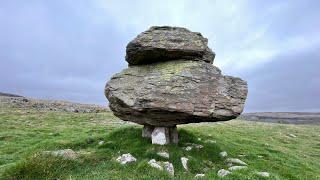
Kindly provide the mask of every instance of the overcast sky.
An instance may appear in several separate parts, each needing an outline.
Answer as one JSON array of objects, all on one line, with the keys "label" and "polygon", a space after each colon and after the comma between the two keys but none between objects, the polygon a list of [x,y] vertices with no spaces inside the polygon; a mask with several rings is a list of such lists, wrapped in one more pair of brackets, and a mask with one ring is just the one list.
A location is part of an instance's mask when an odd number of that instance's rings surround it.
[{"label": "overcast sky", "polygon": [[214,64],[220,68],[224,74],[237,76],[247,81],[249,86],[249,92],[245,112],[260,111],[320,111],[320,0],[286,0],[254,1],[198,0],[190,1],[174,0],[144,1],[98,0],[85,1],[57,0],[52,1],[34,0],[23,1],[15,0],[0,0],[0,92],[8,92],[38,98],[71,100],[77,102],[107,104],[103,91],[106,81],[115,73],[128,66],[124,58],[126,44],[141,32],[154,25],[163,25],[182,26],[194,31],[200,32],[209,39],[209,45],[217,54]]}]

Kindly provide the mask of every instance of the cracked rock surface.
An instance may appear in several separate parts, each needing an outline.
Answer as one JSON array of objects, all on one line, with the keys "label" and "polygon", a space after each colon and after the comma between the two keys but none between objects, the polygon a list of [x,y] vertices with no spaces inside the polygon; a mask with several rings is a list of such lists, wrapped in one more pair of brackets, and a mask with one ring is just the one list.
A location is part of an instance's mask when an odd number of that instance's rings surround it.
[{"label": "cracked rock surface", "polygon": [[126,60],[130,65],[147,64],[162,61],[169,61],[179,59],[185,59],[199,61],[203,61],[212,63],[216,54],[207,46],[208,40],[199,33],[191,31],[185,28],[180,27],[158,26],[154,26],[146,31],[141,33],[133,40],[127,45],[126,52]]},{"label": "cracked rock surface", "polygon": [[222,75],[220,70],[211,64],[199,61],[194,61],[179,60],[175,61],[158,62],[154,64],[135,66],[130,67],[113,76],[106,86],[105,93],[109,101],[110,108],[116,116],[125,121],[131,121],[142,125],[163,126],[173,126],[179,124],[206,122],[223,121],[233,119],[240,115],[243,110],[247,92],[247,83],[239,78]]}]

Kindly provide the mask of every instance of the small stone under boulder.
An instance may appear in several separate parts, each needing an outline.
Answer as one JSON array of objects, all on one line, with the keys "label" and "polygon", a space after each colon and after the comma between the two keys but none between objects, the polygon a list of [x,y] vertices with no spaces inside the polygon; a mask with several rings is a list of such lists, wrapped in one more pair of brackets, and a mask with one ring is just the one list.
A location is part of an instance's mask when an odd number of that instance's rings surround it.
[{"label": "small stone under boulder", "polygon": [[212,64],[215,54],[207,45],[208,40],[199,33],[193,32],[185,28],[162,26],[157,27],[152,27],[148,30],[140,34],[127,45],[126,57],[129,67],[121,72],[114,75],[106,85],[105,90],[105,94],[109,102],[110,109],[113,111],[114,115],[125,121],[130,121],[143,125],[142,137],[151,138],[153,144],[159,144],[161,145],[178,143],[178,133],[176,125],[192,123],[224,121],[234,119],[242,113],[247,95],[247,83],[239,78],[223,75],[220,69]]},{"label": "small stone under boulder", "polygon": [[152,142],[152,144],[157,144],[161,145],[170,144],[177,144],[178,142],[178,135],[177,128],[175,127],[155,127],[152,132],[151,136]]}]

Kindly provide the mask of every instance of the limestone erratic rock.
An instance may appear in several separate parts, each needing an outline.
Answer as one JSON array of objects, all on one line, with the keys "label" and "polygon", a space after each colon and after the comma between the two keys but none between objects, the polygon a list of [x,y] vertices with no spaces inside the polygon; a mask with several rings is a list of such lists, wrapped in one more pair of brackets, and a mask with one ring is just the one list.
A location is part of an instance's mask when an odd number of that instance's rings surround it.
[{"label": "limestone erratic rock", "polygon": [[208,40],[201,35],[200,33],[192,32],[185,28],[178,27],[160,26],[155,26],[140,34],[133,40],[127,45],[126,54],[126,58],[127,62],[131,65],[144,64],[149,64],[155,62],[162,61],[166,61],[178,59],[182,59],[201,60],[212,63],[214,59],[215,55],[209,47],[207,46]]},{"label": "limestone erratic rock", "polygon": [[106,86],[106,95],[108,98],[110,108],[116,116],[123,120],[130,121],[143,125],[149,125],[159,127],[165,126],[170,127],[180,124],[206,122],[224,121],[236,118],[243,110],[245,100],[247,93],[247,86],[246,82],[238,78],[227,76],[223,76],[218,68],[209,63],[201,62],[180,60],[176,61],[160,62],[155,64],[149,65],[132,66],[113,76]]},{"label": "limestone erratic rock", "polygon": [[[105,94],[109,102],[110,109],[113,111],[114,115],[125,121],[129,121],[144,125],[142,136],[150,138],[154,144],[161,144],[178,143],[178,136],[176,125],[191,123],[225,121],[233,119],[242,113],[247,94],[247,83],[239,78],[222,75],[220,69],[212,65],[215,55],[207,45],[208,41],[199,33],[192,32],[184,28],[174,27],[163,26],[159,27],[153,27],[137,36],[135,39],[128,44],[127,49],[126,59],[129,63],[129,67],[121,72],[114,75],[105,87]],[[162,128],[160,132],[158,128]],[[153,133],[156,131],[160,133]]]}]

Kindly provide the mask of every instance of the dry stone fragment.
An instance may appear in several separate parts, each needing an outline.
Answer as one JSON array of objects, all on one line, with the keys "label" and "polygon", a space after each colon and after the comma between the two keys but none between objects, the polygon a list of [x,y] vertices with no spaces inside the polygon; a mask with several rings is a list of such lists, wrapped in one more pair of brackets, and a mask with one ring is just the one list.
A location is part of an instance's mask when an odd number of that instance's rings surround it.
[{"label": "dry stone fragment", "polygon": [[187,172],[188,170],[188,163],[189,159],[185,157],[181,157],[181,162],[183,166],[183,167]]},{"label": "dry stone fragment", "polygon": [[131,163],[136,161],[136,158],[134,157],[129,153],[125,154],[124,154],[120,156],[116,159],[120,164],[124,164]]},{"label": "dry stone fragment", "polygon": [[219,177],[223,177],[226,176],[232,172],[229,171],[224,169],[220,169],[217,174]]}]

